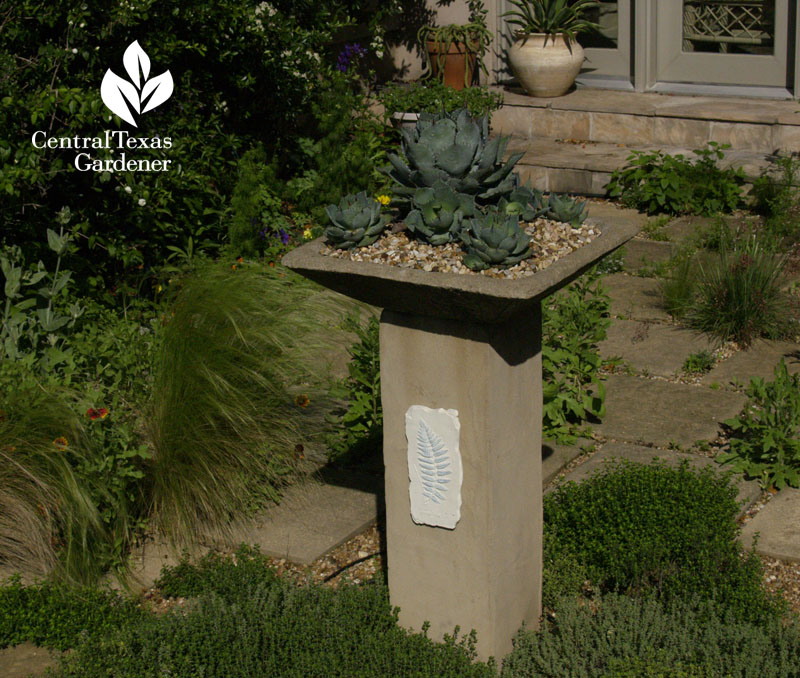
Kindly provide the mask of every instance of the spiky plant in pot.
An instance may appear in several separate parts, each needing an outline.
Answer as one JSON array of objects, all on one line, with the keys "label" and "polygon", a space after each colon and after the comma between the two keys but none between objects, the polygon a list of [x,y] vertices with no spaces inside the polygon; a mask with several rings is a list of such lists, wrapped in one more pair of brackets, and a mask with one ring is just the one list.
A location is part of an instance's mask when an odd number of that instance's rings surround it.
[{"label": "spiky plant in pot", "polygon": [[413,209],[406,218],[405,223],[409,231],[418,239],[434,245],[442,245],[458,239],[463,219],[475,214],[475,196],[457,193],[446,184],[440,182],[431,188],[420,188],[414,194],[412,200]]},{"label": "spiky plant in pot", "polygon": [[344,196],[338,205],[329,205],[325,210],[332,224],[325,231],[326,239],[331,245],[340,249],[349,249],[355,247],[363,247],[372,244],[384,230],[389,220],[388,216],[381,214],[381,203],[370,197],[363,191],[355,195]]},{"label": "spiky plant in pot", "polygon": [[545,217],[564,223],[569,223],[574,227],[579,226],[588,217],[587,201],[578,201],[567,196],[560,196],[556,194],[551,194],[545,204]]},{"label": "spiky plant in pot", "polygon": [[502,196],[507,196],[519,185],[519,177],[511,171],[523,154],[513,153],[506,162],[502,161],[509,139],[508,137],[496,137],[490,140],[488,133],[488,116],[474,119],[465,108],[450,114],[421,114],[414,131],[403,130],[402,156],[390,153],[388,157],[392,166],[384,170],[397,184],[394,189],[395,194],[407,200],[421,187],[432,187],[441,181],[457,192],[473,195],[480,204],[494,203]]},{"label": "spiky plant in pot", "polygon": [[494,210],[472,218],[467,223],[467,227],[462,231],[461,238],[467,252],[462,261],[466,266],[475,271],[483,270],[494,266],[505,267],[514,265],[531,256],[530,243],[531,239],[519,225],[519,216],[499,214]]}]

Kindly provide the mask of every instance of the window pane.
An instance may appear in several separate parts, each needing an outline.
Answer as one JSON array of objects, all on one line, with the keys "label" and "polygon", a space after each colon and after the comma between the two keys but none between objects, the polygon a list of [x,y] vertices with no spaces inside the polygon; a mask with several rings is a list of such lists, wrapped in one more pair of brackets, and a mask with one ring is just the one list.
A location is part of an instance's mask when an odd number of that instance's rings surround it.
[{"label": "window pane", "polygon": [[683,0],[683,51],[688,52],[701,52],[764,55],[772,55],[774,51],[775,19],[775,0]]},{"label": "window pane", "polygon": [[605,0],[600,2],[598,7],[593,8],[587,12],[587,19],[600,25],[599,31],[579,35],[580,46],[591,48],[603,48],[616,49],[618,45],[619,24],[618,19],[618,0]]}]

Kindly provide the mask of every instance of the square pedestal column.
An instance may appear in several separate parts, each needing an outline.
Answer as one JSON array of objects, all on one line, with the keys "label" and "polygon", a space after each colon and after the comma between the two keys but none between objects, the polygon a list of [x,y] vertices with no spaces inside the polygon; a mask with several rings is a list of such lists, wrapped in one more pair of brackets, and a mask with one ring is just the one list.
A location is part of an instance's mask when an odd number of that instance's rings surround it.
[{"label": "square pedestal column", "polygon": [[[418,630],[429,620],[431,638],[439,639],[459,625],[463,633],[476,629],[480,657],[502,659],[512,648],[512,638],[524,621],[535,629],[541,612],[542,530],[541,435],[542,410],[541,311],[537,302],[512,321],[501,324],[482,324],[386,311],[382,312],[380,328],[381,383],[384,418],[384,447],[389,591],[392,605],[400,607],[400,625]],[[412,405],[457,410],[460,427],[459,445],[463,470],[460,519],[453,530],[414,523],[410,510],[408,451],[405,415]]]}]

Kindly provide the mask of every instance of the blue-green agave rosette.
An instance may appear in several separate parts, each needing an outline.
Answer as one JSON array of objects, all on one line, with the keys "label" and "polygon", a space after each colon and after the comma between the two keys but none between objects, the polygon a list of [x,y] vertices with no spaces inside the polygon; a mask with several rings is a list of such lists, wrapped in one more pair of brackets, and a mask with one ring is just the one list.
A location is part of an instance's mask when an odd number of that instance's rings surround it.
[{"label": "blue-green agave rosette", "polygon": [[459,239],[463,218],[474,215],[476,211],[474,196],[458,193],[442,182],[438,182],[431,188],[418,188],[412,199],[413,208],[405,220],[406,227],[416,238],[434,245],[442,245]]},{"label": "blue-green agave rosette", "polygon": [[375,242],[384,230],[389,220],[389,216],[381,214],[381,203],[369,196],[364,191],[354,195],[348,195],[342,198],[338,206],[332,204],[325,208],[331,223],[324,232],[328,243],[337,248],[344,249],[367,246]]},{"label": "blue-green agave rosette", "polygon": [[519,215],[503,215],[493,210],[465,221],[466,228],[462,231],[461,238],[467,252],[462,260],[465,265],[475,271],[483,270],[494,266],[501,267],[511,266],[531,256],[532,252],[530,245],[531,239],[519,225]]}]

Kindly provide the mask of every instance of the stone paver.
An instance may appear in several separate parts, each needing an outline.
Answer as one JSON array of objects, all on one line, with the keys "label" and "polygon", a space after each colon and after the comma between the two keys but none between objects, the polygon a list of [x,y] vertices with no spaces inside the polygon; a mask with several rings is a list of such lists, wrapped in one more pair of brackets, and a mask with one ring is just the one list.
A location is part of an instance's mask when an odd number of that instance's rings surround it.
[{"label": "stone paver", "polygon": [[599,347],[602,357],[619,356],[637,372],[661,376],[670,376],[680,373],[685,360],[690,354],[713,349],[712,345],[706,337],[693,331],[672,326],[644,321],[624,320],[616,319],[607,331],[607,339],[600,343]]},{"label": "stone paver", "polygon": [[755,342],[747,351],[739,351],[729,358],[721,362],[702,378],[702,384],[709,384],[716,383],[726,387],[737,381],[744,387],[750,384],[750,379],[754,377],[761,377],[771,381],[774,377],[774,369],[783,357],[790,373],[800,373],[800,346],[790,342],[783,342],[762,340]]},{"label": "stone paver", "polygon": [[720,422],[739,413],[744,405],[746,400],[743,394],[632,376],[611,375],[606,382],[606,416],[601,424],[594,426],[596,431],[607,438],[630,442],[645,442],[664,447],[674,444],[687,447],[698,441],[713,440],[717,435]]},{"label": "stone paver", "polygon": [[624,248],[624,266],[627,271],[637,271],[646,267],[651,267],[669,260],[675,251],[675,247],[671,242],[648,240],[640,238],[635,238],[627,242]]},{"label": "stone paver", "polygon": [[655,279],[632,276],[624,273],[615,273],[604,276],[602,280],[602,285],[611,298],[611,312],[612,316],[628,319],[639,320],[650,320],[662,322],[670,322],[670,315],[661,307],[660,283]]},{"label": "stone paver", "polygon": [[0,675],[4,678],[38,678],[46,675],[47,668],[54,668],[57,662],[49,650],[37,647],[30,643],[24,643],[13,647],[0,649]]},{"label": "stone paver", "polygon": [[379,508],[383,506],[382,480],[378,477],[341,472],[323,471],[322,482],[311,481],[289,488],[280,504],[267,510],[253,523],[237,527],[231,539],[232,544],[246,543],[259,545],[261,553],[307,565],[362,531],[377,519]]},{"label": "stone paver", "polygon": [[784,488],[763,507],[742,529],[741,540],[748,549],[752,546],[755,533],[759,533],[757,551],[764,555],[786,561],[800,562],[800,489]]},{"label": "stone paver", "polygon": [[551,440],[544,440],[542,447],[542,473],[543,487],[546,487],[559,472],[570,462],[582,453],[581,447],[593,444],[593,441],[586,439],[579,439],[574,445],[560,445]]},{"label": "stone paver", "polygon": [[[686,453],[681,453],[671,450],[660,450],[655,448],[638,445],[611,442],[605,445],[586,462],[577,467],[564,478],[564,482],[571,481],[579,482],[601,469],[605,463],[612,459],[622,459],[637,463],[649,463],[656,459],[666,462],[671,466],[677,467],[683,460],[689,460],[695,468],[713,467],[721,472],[725,471],[724,467],[720,467],[714,460],[708,457]],[[739,477],[733,478],[738,490],[737,501],[742,507],[742,513],[760,497],[760,489],[756,481],[746,481]]]}]

